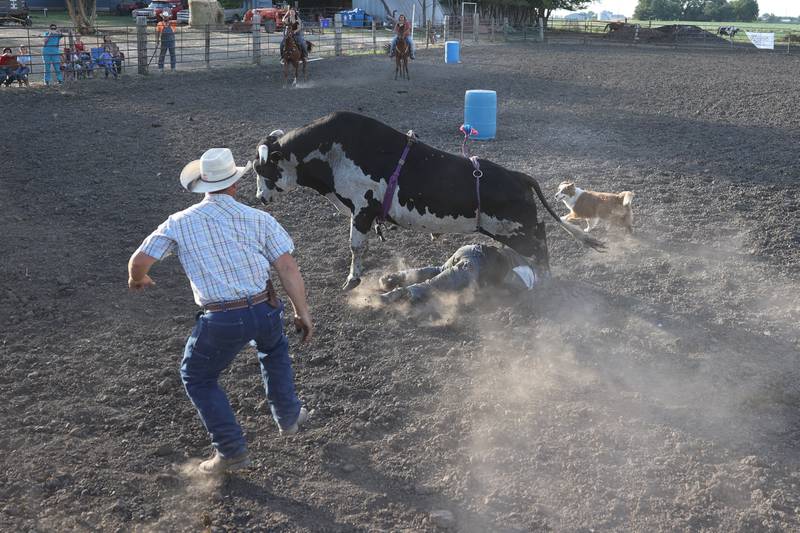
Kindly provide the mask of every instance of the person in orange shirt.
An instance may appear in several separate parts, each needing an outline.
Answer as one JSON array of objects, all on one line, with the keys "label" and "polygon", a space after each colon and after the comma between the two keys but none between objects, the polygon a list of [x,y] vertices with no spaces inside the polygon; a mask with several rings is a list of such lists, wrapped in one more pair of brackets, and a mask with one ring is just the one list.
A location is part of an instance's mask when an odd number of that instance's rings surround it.
[{"label": "person in orange shirt", "polygon": [[170,19],[171,15],[162,11],[161,16],[162,20],[157,24],[157,38],[161,48],[158,63],[158,68],[160,72],[164,73],[164,62],[167,51],[169,51],[170,57],[171,72],[176,70],[175,37],[177,27],[176,20]]}]

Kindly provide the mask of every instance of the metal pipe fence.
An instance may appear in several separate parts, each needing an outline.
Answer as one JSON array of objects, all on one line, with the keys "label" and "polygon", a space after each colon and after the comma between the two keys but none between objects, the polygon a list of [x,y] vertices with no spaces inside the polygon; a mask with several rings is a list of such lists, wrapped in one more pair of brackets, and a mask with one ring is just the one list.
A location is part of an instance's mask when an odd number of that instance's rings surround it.
[{"label": "metal pipe fence", "polygon": [[[137,73],[144,74],[157,72],[161,56],[156,29],[153,25],[100,27],[95,35],[78,36],[77,32],[63,29],[64,35],[60,42],[58,68],[68,82],[93,77],[101,70],[98,58],[106,48],[113,51],[121,74]],[[196,27],[178,26],[175,36],[175,49],[177,70],[221,67],[235,63],[260,63],[263,58],[278,58],[283,33],[267,33],[262,25],[239,23],[233,25]],[[338,23],[326,28],[316,22],[304,25],[304,38],[314,45],[309,59],[328,57],[386,53],[393,35],[391,31],[374,24],[368,28],[343,27]],[[43,55],[44,33],[49,30],[43,27],[5,27],[0,32],[0,47],[10,47],[16,55],[21,45],[26,46],[31,59],[29,78],[32,83],[42,82],[45,64]],[[417,28],[414,34],[418,49],[443,44],[434,37],[431,43],[424,28]],[[168,71],[170,64],[170,53],[164,53],[164,64]],[[75,50],[81,38],[83,52]]]},{"label": "metal pipe fence", "polygon": [[[706,47],[724,51],[726,46],[735,50],[754,50],[742,28],[734,37],[717,35],[718,25],[651,26],[628,24],[615,27],[606,22],[550,20],[546,28],[541,24],[510,24],[507,20],[481,19],[476,15],[468,17],[445,17],[445,24],[414,29],[414,37],[418,50],[440,46],[446,41],[463,37],[462,45],[469,46],[495,43],[532,42],[595,45],[665,45],[675,47]],[[142,24],[100,27],[95,35],[81,36],[67,29],[60,43],[57,67],[68,82],[109,74],[108,60],[100,57],[105,50],[113,56],[113,74],[147,73],[156,72],[161,53],[157,46],[157,32],[154,26]],[[230,25],[193,27],[179,25],[175,37],[176,62],[178,70],[222,67],[235,63],[261,63],[264,58],[278,58],[282,33],[266,33],[264,25],[240,23]],[[309,59],[327,57],[385,53],[393,36],[392,30],[375,21],[369,28],[344,27],[336,14],[330,23],[321,20],[304,24],[305,38],[315,45]],[[0,48],[10,47],[19,56],[19,46],[26,46],[30,57],[28,79],[34,83],[42,81],[45,67],[43,52],[45,27],[0,27]],[[775,33],[775,52],[789,53],[798,48],[800,37],[790,30],[772,27],[748,28],[750,32]],[[165,53],[165,62],[169,67],[169,54]]]}]

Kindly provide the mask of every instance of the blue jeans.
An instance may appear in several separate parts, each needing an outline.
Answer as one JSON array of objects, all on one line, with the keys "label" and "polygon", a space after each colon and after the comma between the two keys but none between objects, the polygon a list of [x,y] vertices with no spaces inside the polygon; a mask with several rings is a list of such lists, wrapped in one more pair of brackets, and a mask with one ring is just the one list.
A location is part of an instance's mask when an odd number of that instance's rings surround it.
[{"label": "blue jeans", "polygon": [[[415,57],[415,44],[412,38],[410,36],[405,38],[410,48],[410,53],[411,57]],[[398,37],[396,34],[391,41],[391,55],[395,55]]]},{"label": "blue jeans", "polygon": [[175,70],[176,65],[175,41],[174,37],[168,37],[162,36],[160,53],[158,61],[158,68],[163,70],[164,66],[164,62],[167,51],[169,51],[170,57],[170,64],[171,70]]},{"label": "blue jeans", "polygon": [[63,83],[63,74],[60,69],[61,63],[61,56],[58,50],[49,50],[45,48],[43,49],[44,75],[44,80],[47,85],[51,82],[51,74],[50,70],[51,68],[55,71],[57,80]]},{"label": "blue jeans", "polygon": [[399,285],[407,288],[411,303],[426,301],[434,291],[447,292],[455,292],[460,291],[472,285],[477,286],[479,274],[484,260],[483,256],[475,246],[466,246],[461,248],[446,261],[444,265],[405,270],[396,273],[394,277]]},{"label": "blue jeans", "polygon": [[296,422],[300,411],[300,403],[295,393],[294,377],[288,350],[288,341],[283,331],[283,303],[276,309],[265,302],[243,309],[204,313],[198,316],[195,326],[187,342],[181,367],[181,376],[187,395],[196,408],[216,450],[225,458],[238,456],[248,450],[241,430],[225,394],[218,383],[219,376],[232,362],[240,350],[252,340],[257,343],[258,355],[267,398],[274,419],[280,428],[288,428]]}]

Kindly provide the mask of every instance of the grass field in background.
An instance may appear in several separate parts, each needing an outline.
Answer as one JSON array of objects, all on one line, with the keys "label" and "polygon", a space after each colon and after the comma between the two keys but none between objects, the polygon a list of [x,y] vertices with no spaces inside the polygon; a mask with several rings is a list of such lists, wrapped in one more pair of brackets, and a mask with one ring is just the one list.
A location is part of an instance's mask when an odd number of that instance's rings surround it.
[{"label": "grass field in background", "polygon": [[[48,10],[46,17],[41,11],[31,11],[30,16],[33,22],[33,27],[46,27],[53,23],[65,28],[72,27],[72,23],[66,11],[54,11]],[[116,26],[135,25],[131,16],[120,16],[103,13],[98,13],[96,26]]]},{"label": "grass field in background", "polygon": [[677,24],[680,25],[691,25],[698,26],[705,29],[712,28],[717,28],[725,26],[734,26],[740,29],[750,31],[787,32],[793,31],[800,32],[800,23],[784,23],[750,22],[719,22],[697,21],[683,21],[637,20],[630,20],[629,23],[637,23],[645,27],[651,25],[654,27]]}]

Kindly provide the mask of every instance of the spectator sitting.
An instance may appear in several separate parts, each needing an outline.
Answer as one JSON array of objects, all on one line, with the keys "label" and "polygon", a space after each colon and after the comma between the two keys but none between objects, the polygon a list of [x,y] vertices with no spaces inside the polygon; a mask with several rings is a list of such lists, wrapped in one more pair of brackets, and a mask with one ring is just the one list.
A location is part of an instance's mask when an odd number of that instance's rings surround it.
[{"label": "spectator sitting", "polygon": [[63,54],[61,56],[61,68],[64,72],[64,77],[67,79],[78,79],[81,70],[80,61],[77,54],[70,48],[66,47]]},{"label": "spectator sitting", "polygon": [[89,78],[93,78],[94,64],[90,52],[83,51],[78,54],[79,62],[80,67],[83,73]]},{"label": "spectator sitting", "polygon": [[4,84],[6,86],[10,86],[11,82],[15,80],[15,71],[17,67],[17,61],[10,48],[3,48],[2,55],[0,55],[0,84]]},{"label": "spectator sitting", "polygon": [[118,45],[114,43],[110,36],[105,35],[103,38],[103,48],[110,53],[113,59],[114,67],[118,75],[122,73],[122,64],[125,58],[124,53],[120,51]]},{"label": "spectator sitting", "polygon": [[15,72],[15,77],[21,87],[23,85],[29,86],[28,76],[30,72],[31,56],[28,50],[27,46],[21,45],[19,48],[19,52],[16,59],[17,59],[18,67]]},{"label": "spectator sitting", "polygon": [[108,50],[104,50],[97,62],[104,70],[106,80],[110,73],[116,80],[118,75],[118,74],[114,59],[111,54]]},{"label": "spectator sitting", "polygon": [[82,41],[80,37],[80,36],[75,35],[74,45],[74,49],[76,53],[80,54],[80,53],[85,51],[85,45]]}]

